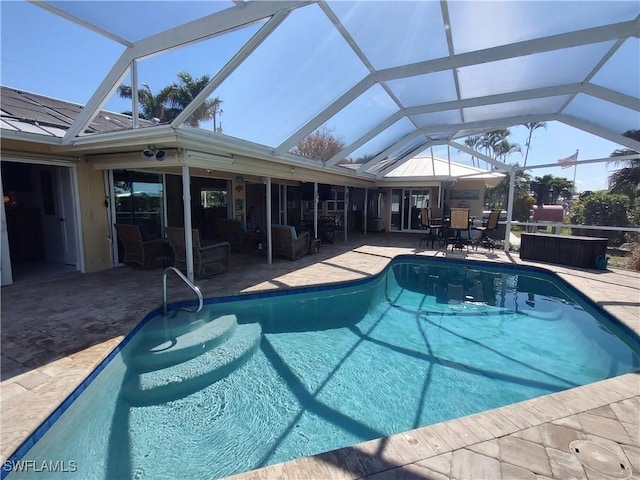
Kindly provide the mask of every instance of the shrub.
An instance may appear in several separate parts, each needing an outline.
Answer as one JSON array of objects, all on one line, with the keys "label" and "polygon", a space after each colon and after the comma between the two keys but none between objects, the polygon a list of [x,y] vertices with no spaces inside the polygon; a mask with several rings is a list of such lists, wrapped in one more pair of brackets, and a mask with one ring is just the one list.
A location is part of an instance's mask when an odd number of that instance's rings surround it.
[{"label": "shrub", "polygon": [[533,208],[535,201],[533,197],[529,195],[525,196],[519,197],[514,200],[513,211],[513,219],[517,221],[528,221],[530,213]]},{"label": "shrub", "polygon": [[635,243],[632,248],[631,253],[627,260],[626,264],[627,268],[638,271],[640,271],[640,243]]},{"label": "shrub", "polygon": [[[630,199],[626,195],[616,194],[609,194],[605,192],[597,192],[580,199],[575,206],[572,216],[572,222],[578,224],[591,225],[614,226],[623,227],[629,225],[629,219]],[[600,236],[609,238],[614,244],[619,245],[624,241],[624,232],[592,230],[584,230],[581,234],[589,236]]]}]

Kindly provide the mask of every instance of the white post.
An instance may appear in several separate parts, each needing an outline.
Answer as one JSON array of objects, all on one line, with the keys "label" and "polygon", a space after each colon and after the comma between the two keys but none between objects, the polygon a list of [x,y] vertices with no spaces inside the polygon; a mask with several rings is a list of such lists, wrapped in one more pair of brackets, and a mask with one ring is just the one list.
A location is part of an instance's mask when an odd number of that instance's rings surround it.
[{"label": "white post", "polygon": [[192,230],[191,205],[189,167],[183,164],[182,170],[183,205],[185,234],[185,241],[187,273],[187,278],[194,283],[193,245]]},{"label": "white post", "polygon": [[349,189],[346,185],[344,188],[344,215],[343,221],[344,239],[345,243],[347,240],[347,221],[348,209],[349,193]]},{"label": "white post", "polygon": [[509,244],[511,229],[512,216],[514,199],[515,183],[515,176],[516,170],[513,166],[510,171],[510,180],[508,200],[507,213],[507,222],[505,230],[505,236],[504,251],[507,252],[509,251]]},{"label": "white post", "polygon": [[132,104],[132,125],[133,129],[139,129],[139,100],[138,89],[137,60],[133,59],[131,63],[131,82]]},{"label": "white post", "polygon": [[[0,269],[1,285],[10,285],[13,283],[12,268],[10,257],[10,252],[8,238],[8,230],[6,220],[6,215],[4,201],[0,208],[0,253],[1,251],[0,260]],[[0,195],[4,196],[3,191],[1,173],[0,176]]]},{"label": "white post", "polygon": [[319,200],[318,183],[314,181],[314,192],[313,196],[314,208],[314,238],[318,238],[318,206]]},{"label": "white post", "polygon": [[364,210],[363,217],[363,233],[366,237],[367,230],[368,212],[368,188],[365,188]]},{"label": "white post", "polygon": [[272,265],[272,230],[271,226],[272,222],[271,193],[271,178],[266,176],[266,203],[267,207],[266,212],[267,234],[267,263]]}]

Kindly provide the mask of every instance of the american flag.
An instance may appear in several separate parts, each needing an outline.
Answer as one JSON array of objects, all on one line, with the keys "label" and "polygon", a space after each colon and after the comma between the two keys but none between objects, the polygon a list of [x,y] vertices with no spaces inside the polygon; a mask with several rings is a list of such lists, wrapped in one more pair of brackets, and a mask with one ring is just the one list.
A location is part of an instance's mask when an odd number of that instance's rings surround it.
[{"label": "american flag", "polygon": [[563,158],[557,160],[563,170],[564,169],[569,168],[577,164],[578,153],[578,149],[573,155]]}]

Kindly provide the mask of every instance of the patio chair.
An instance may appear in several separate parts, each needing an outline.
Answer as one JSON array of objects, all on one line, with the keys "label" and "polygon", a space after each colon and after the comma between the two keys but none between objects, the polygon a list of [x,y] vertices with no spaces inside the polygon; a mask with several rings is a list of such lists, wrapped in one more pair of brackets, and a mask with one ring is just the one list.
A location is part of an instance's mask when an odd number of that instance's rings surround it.
[{"label": "patio chair", "polygon": [[499,218],[501,211],[500,209],[492,209],[488,219],[486,225],[473,228],[477,230],[481,231],[481,236],[474,245],[477,250],[477,245],[482,245],[487,247],[490,251],[494,250],[495,246],[494,239],[488,236],[487,232],[495,231],[497,229],[498,225]]},{"label": "patio chair", "polygon": [[432,231],[429,224],[429,216],[427,208],[420,208],[420,225],[422,229],[427,231],[424,236],[420,239],[419,248],[421,248],[422,242],[431,240],[433,246]]},{"label": "patio chair", "polygon": [[138,265],[144,269],[157,268],[163,266],[167,246],[165,240],[154,240],[144,241],[139,225],[133,224],[123,224],[117,223],[115,226],[119,240],[122,243],[124,256],[123,263],[127,265]]},{"label": "patio chair", "polygon": [[323,244],[329,244],[334,243],[334,238],[336,229],[336,225],[335,218],[330,216],[321,216],[318,220],[318,236]]},{"label": "patio chair", "polygon": [[429,232],[426,238],[421,239],[420,246],[423,240],[431,240],[431,248],[433,248],[436,240],[438,240],[440,247],[446,242],[443,236],[444,223],[443,212],[442,208],[438,207],[430,207],[428,210],[428,223],[427,225]]},{"label": "patio chair", "polygon": [[[202,246],[199,233],[197,229],[192,229],[193,247],[193,254],[194,274],[199,277],[207,277],[227,270],[229,263],[231,247],[228,242],[220,242],[210,245]],[[180,270],[186,271],[187,267],[186,262],[186,253],[185,232],[184,228],[172,227],[166,227],[165,232],[174,254],[174,266]]]},{"label": "patio chair", "polygon": [[273,256],[285,256],[291,260],[295,260],[308,253],[309,249],[309,232],[305,231],[297,234],[294,227],[286,225],[272,225],[272,238]]},{"label": "patio chair", "polygon": [[217,237],[221,241],[225,241],[230,243],[232,251],[236,252],[246,252],[250,250],[252,239],[251,232],[247,231],[242,221],[233,219],[221,218],[216,220],[216,225]]},{"label": "patio chair", "polygon": [[[451,208],[450,211],[449,234],[447,235],[446,246],[450,244],[452,245],[452,251],[456,248],[461,249],[466,245],[468,251],[468,245],[471,240],[469,216],[469,209],[463,208]],[[466,238],[463,238],[462,233],[467,232]]]}]

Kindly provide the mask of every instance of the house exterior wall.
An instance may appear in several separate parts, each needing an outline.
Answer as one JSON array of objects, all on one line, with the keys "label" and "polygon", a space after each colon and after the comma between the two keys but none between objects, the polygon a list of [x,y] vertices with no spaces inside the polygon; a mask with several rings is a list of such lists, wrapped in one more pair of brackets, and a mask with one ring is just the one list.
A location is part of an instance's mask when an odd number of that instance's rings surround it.
[{"label": "house exterior wall", "polygon": [[104,185],[103,172],[95,169],[88,163],[82,161],[77,164],[77,172],[79,199],[79,204],[82,238],[84,247],[85,267],[87,273],[108,269],[112,267],[110,235],[110,230],[108,222],[108,209],[105,204],[106,194]]},{"label": "house exterior wall", "polygon": [[484,200],[485,186],[483,180],[459,180],[455,185],[446,189],[445,200],[449,208],[470,208],[470,216],[478,218],[482,218],[484,207]]}]

